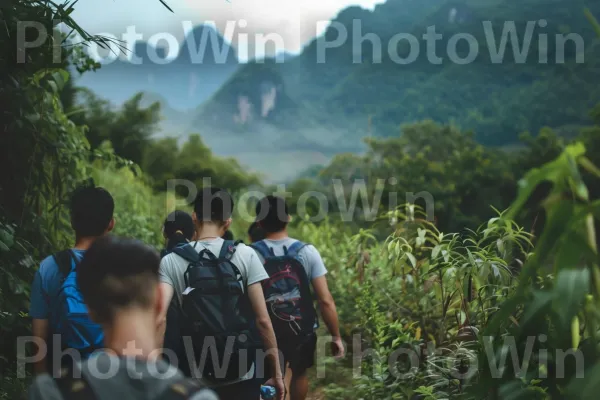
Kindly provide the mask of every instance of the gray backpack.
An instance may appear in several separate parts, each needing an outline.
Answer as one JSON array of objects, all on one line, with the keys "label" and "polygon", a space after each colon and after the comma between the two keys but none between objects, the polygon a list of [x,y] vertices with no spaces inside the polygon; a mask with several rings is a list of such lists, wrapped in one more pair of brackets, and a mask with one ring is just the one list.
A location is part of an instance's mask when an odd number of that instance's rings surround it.
[{"label": "gray backpack", "polygon": [[[61,370],[61,376],[54,379],[63,399],[66,400],[99,400],[83,373],[79,372],[79,377],[75,379],[72,367]],[[202,386],[195,380],[188,378],[184,378],[171,384],[161,395],[156,398],[159,400],[219,400],[218,396],[212,391]]]}]

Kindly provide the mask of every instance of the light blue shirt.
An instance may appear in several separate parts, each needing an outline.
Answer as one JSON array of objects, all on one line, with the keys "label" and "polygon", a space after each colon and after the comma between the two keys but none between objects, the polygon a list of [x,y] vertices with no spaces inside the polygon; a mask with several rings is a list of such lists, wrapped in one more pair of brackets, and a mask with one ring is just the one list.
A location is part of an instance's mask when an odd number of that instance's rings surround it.
[{"label": "light blue shirt", "polygon": [[[310,281],[314,280],[314,279],[325,275],[328,272],[318,250],[313,246],[309,244],[302,248],[298,253],[298,258],[303,266]],[[262,241],[270,248],[272,248],[275,256],[280,256],[284,255],[284,245],[287,249],[298,240],[290,237],[285,239],[275,240],[266,239]],[[259,253],[259,257],[263,263],[264,261],[262,257]]]}]

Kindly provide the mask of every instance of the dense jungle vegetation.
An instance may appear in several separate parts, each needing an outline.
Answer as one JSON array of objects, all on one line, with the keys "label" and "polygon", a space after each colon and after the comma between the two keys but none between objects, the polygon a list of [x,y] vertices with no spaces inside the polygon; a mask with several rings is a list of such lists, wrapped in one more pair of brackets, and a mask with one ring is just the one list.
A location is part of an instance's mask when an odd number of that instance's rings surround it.
[{"label": "dense jungle vegetation", "polygon": [[[535,133],[519,132],[523,145],[510,151],[482,146],[472,133],[430,119],[404,126],[396,137],[366,139],[367,154],[340,154],[324,168],[314,168],[287,186],[293,211],[300,214],[292,226],[292,233],[318,246],[330,271],[330,280],[350,355],[339,363],[321,356],[313,384],[324,397],[334,399],[437,399],[461,397],[499,399],[596,399],[600,380],[600,278],[597,229],[600,212],[600,116],[599,106],[577,112],[589,114],[589,121],[569,136],[546,127]],[[161,222],[188,192],[167,193],[167,179],[186,179],[200,185],[206,177],[240,195],[247,189],[274,190],[233,160],[215,156],[202,140],[202,130],[181,145],[174,139],[154,139],[160,106],[143,106],[138,95],[117,110],[89,91],[74,87],[69,77],[98,67],[75,47],[63,48],[61,63],[53,62],[54,40],[25,53],[25,63],[15,63],[22,51],[16,39],[19,21],[39,21],[51,33],[58,18],[86,39],[101,42],[105,39],[90,36],[69,17],[73,5],[31,0],[6,0],[0,6],[0,106],[0,342],[0,399],[21,399],[29,381],[17,378],[16,338],[30,331],[28,312],[29,284],[41,258],[73,243],[65,203],[68,192],[89,178],[108,189],[116,199],[116,234],[139,238],[159,248],[162,244]],[[428,192],[434,200],[433,220],[427,218],[428,204],[422,197],[406,205],[407,193]],[[321,212],[317,200],[301,196],[311,191],[321,193],[328,207],[326,220],[310,221]],[[244,238],[249,221],[236,220],[234,235]],[[370,356],[361,360],[357,355],[369,349]],[[589,13],[590,25],[600,28]]]}]

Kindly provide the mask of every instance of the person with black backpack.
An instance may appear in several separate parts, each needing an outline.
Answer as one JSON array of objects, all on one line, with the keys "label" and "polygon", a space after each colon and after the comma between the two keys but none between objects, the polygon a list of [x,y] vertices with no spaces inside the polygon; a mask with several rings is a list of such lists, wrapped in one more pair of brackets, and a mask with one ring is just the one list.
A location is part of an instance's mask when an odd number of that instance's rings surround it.
[{"label": "person with black backpack", "polygon": [[[114,201],[110,193],[103,188],[90,185],[82,185],[72,193],[70,201],[71,226],[75,232],[75,247],[59,252],[44,259],[35,275],[32,283],[29,314],[32,319],[32,333],[38,344],[38,361],[34,365],[34,373],[55,372],[64,366],[72,364],[77,358],[82,359],[87,357],[95,350],[102,347],[103,335],[101,326],[91,321],[76,282],[78,265],[87,249],[99,238],[112,230],[115,222],[113,218]],[[43,350],[42,342],[46,344],[46,351]]]},{"label": "person with black backpack", "polygon": [[[178,318],[186,355],[184,360],[178,360],[180,368],[214,390],[223,399],[259,400],[261,383],[276,388],[278,400],[283,400],[285,393],[276,340],[266,306],[260,282],[269,278],[255,252],[240,242],[227,241],[221,238],[230,226],[234,200],[225,190],[217,188],[205,188],[199,192],[195,200],[193,217],[196,225],[196,240],[187,246],[177,247],[161,260],[160,273],[161,286],[165,294],[163,301],[166,306],[174,299],[181,314]],[[265,356],[271,368],[269,381],[265,382],[263,363]],[[164,332],[166,319],[163,313],[159,330],[159,336]]]},{"label": "person with black backpack", "polygon": [[157,346],[156,325],[162,302],[158,274],[160,259],[156,250],[136,240],[106,236],[95,241],[87,251],[78,267],[77,282],[91,315],[102,327],[105,333],[105,349],[97,352],[83,362],[78,362],[67,368],[54,378],[47,374],[38,375],[29,390],[29,400],[63,399],[68,400],[112,400],[116,398],[147,400],[177,400],[182,399],[205,400],[219,400],[213,392],[201,386],[195,381],[184,377],[183,373],[159,359],[160,351]]},{"label": "person with black backpack", "polygon": [[308,392],[308,382],[307,369],[313,366],[317,339],[315,330],[318,326],[318,320],[310,288],[311,284],[318,302],[322,317],[332,338],[332,353],[337,358],[343,357],[345,351],[340,335],[338,317],[334,300],[328,288],[326,277],[327,270],[317,249],[313,246],[289,237],[287,231],[287,227],[290,217],[287,205],[283,197],[267,196],[258,202],[256,207],[257,223],[265,232],[266,238],[251,245],[260,257],[269,276],[269,280],[263,281],[263,289],[268,310],[273,323],[278,343],[286,364],[286,380],[289,384],[291,400],[304,400]]}]

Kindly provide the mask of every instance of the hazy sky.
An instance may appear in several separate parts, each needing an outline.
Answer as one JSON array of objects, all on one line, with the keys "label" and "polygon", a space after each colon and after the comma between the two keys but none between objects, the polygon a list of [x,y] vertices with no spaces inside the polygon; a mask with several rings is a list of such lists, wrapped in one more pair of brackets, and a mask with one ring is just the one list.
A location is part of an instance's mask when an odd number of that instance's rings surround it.
[{"label": "hazy sky", "polygon": [[[237,48],[239,32],[248,33],[248,57],[252,58],[256,51],[252,45],[254,35],[260,33],[267,34],[276,33],[282,37],[284,50],[291,53],[297,53],[306,42],[322,32],[325,25],[321,24],[318,30],[316,21],[328,21],[347,6],[356,5],[369,9],[385,0],[166,0],[173,10],[174,14],[165,9],[158,0],[80,0],[74,13],[74,17],[84,29],[93,34],[112,34],[121,40],[129,26],[134,26],[137,33],[141,34],[146,41],[155,33],[170,33],[181,41],[185,35],[184,22],[189,26],[189,21],[194,25],[213,20],[220,32],[224,33],[226,24],[230,23],[231,40]],[[245,20],[247,24],[246,28],[240,26],[240,20]]]}]

